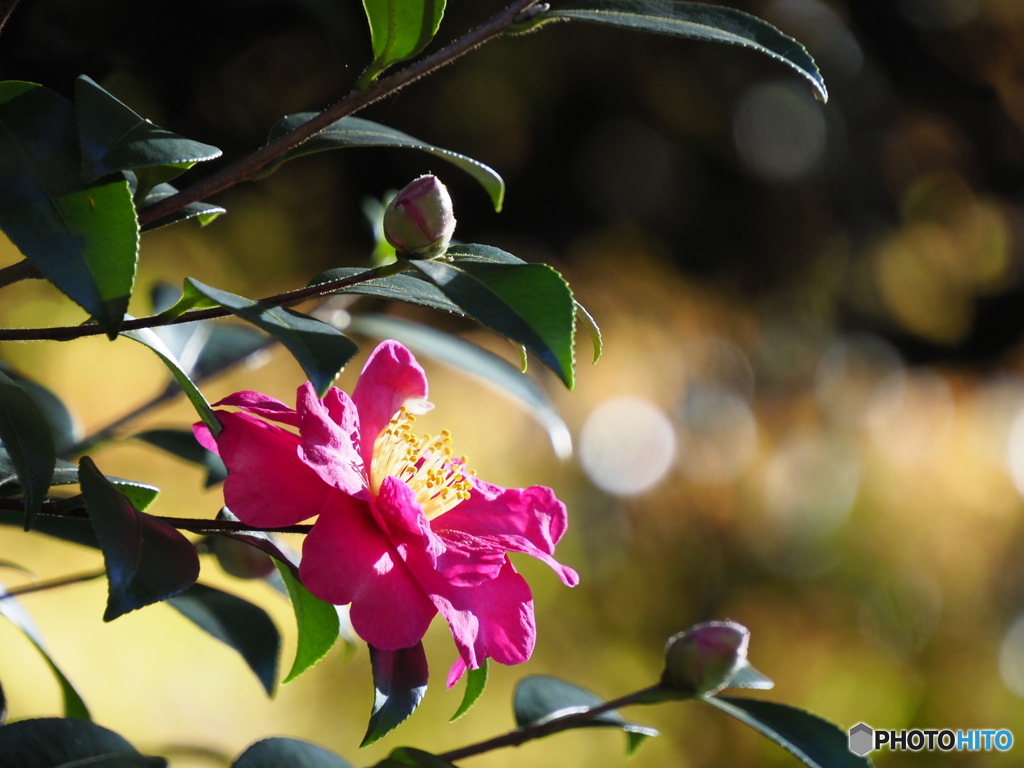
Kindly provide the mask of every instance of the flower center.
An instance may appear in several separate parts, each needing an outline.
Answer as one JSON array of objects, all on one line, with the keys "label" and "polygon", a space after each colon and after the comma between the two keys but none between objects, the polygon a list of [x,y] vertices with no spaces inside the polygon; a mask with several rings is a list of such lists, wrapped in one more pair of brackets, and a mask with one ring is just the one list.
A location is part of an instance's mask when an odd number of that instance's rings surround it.
[{"label": "flower center", "polygon": [[442,430],[437,436],[425,435],[418,437],[413,434],[413,426],[416,417],[403,406],[377,438],[374,445],[370,469],[370,489],[374,496],[378,494],[384,478],[393,477],[404,482],[414,493],[427,518],[431,520],[455,507],[470,496],[472,472],[466,469],[466,457],[453,458],[451,435],[448,430]]}]

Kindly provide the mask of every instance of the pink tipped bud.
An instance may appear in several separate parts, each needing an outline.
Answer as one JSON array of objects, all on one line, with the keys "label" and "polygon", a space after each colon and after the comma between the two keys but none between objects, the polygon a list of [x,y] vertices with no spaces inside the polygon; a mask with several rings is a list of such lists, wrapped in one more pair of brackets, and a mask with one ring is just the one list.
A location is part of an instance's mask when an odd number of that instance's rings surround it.
[{"label": "pink tipped bud", "polygon": [[427,174],[416,179],[399,192],[386,208],[383,220],[384,235],[388,242],[402,254],[410,258],[429,259],[442,254],[447,248],[454,232],[456,222],[453,213],[452,201],[446,188],[435,176]]},{"label": "pink tipped bud", "polygon": [[730,621],[715,621],[696,625],[688,630],[669,639],[665,653],[665,667],[661,682],[663,686],[684,693],[695,695],[711,695],[724,688],[746,661],[749,632],[743,625]]}]

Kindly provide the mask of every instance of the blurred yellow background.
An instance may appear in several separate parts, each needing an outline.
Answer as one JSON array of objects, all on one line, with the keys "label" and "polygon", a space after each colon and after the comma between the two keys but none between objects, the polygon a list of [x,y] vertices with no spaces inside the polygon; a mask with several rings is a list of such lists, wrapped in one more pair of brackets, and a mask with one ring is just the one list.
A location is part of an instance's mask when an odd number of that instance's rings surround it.
[{"label": "blurred yellow background", "polygon": [[[556,674],[611,698],[655,681],[665,638],[698,621],[729,617],[751,628],[750,661],[777,684],[765,697],[809,709],[845,728],[863,720],[877,728],[1008,728],[1024,739],[1024,425],[1022,243],[1024,9],[1011,0],[866,4],[812,0],[731,3],[762,16],[808,45],[831,88],[826,106],[782,66],[743,50],[569,25],[489,46],[365,115],[489,163],[510,182],[506,209],[495,215],[472,181],[422,155],[365,150],[303,160],[216,199],[230,211],[205,230],[186,224],[145,235],[132,313],[145,315],[150,287],[187,276],[252,298],[299,286],[324,268],[367,263],[372,243],[359,206],[427,170],[440,174],[453,191],[461,241],[491,244],[559,268],[603,329],[606,356],[593,367],[586,338],[578,340],[578,386],[570,394],[535,360],[528,371],[554,398],[576,443],[572,459],[559,461],[542,427],[494,390],[421,356],[431,381],[431,431],[447,427],[480,476],[504,485],[550,484],[570,508],[570,527],[557,555],[582,575],[574,590],[527,558],[516,560],[535,589],[539,646],[521,668],[492,667],[488,691],[466,718],[447,724],[462,695],[441,682],[456,653],[445,627],[436,621],[426,641],[434,681],[420,710],[382,743],[358,750],[373,697],[367,654],[339,650],[269,700],[238,657],[162,606],[101,623],[106,587],[97,581],[22,598],[58,663],[81,690],[98,721],[179,768],[223,765],[254,740],[275,734],[310,739],[363,766],[404,744],[440,753],[511,729],[511,689],[525,674]],[[226,3],[211,11],[183,65],[179,39],[142,28],[132,4],[107,0],[105,25],[58,0],[40,0],[11,20],[0,76],[43,81],[61,91],[84,71],[159,124],[240,155],[284,112],[314,109],[345,91],[367,56],[359,5],[287,2]],[[168,378],[159,361],[136,343],[91,340],[3,345],[0,358],[58,393],[87,435],[161,392]],[[662,730],[629,761],[633,766],[796,765],[794,758],[711,709],[692,703],[626,710],[625,717]],[[126,438],[142,428],[189,425],[196,417],[180,400],[145,417],[92,454],[103,471],[159,485],[155,514],[212,517],[222,503],[219,489],[202,492],[202,472]],[[12,718],[58,715],[59,692],[43,662],[16,628],[0,622],[0,678]],[[464,761],[479,766],[626,764],[621,733],[586,730]],[[98,553],[0,528],[0,556],[47,578],[98,568]],[[259,389],[290,403],[303,373],[277,348],[202,387],[211,402],[237,389]],[[81,323],[81,313],[40,282],[3,288],[0,326]],[[204,558],[202,581],[247,597],[270,611],[284,635],[283,666],[289,666],[295,638],[290,608],[270,587],[229,577]],[[876,753],[878,766],[1012,765],[1012,753]],[[470,325],[402,307],[376,307],[456,332],[515,362],[511,347]],[[500,3],[453,4],[442,30],[454,36]],[[337,382],[349,390],[374,339],[359,339],[363,351]],[[20,258],[4,241],[0,266]],[[5,584],[25,577],[2,570]]]}]

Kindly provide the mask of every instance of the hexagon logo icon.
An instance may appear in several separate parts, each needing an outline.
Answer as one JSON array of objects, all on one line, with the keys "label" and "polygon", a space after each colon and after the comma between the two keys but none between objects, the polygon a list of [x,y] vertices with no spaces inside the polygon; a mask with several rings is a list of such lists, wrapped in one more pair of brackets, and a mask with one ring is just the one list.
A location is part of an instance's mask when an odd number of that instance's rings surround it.
[{"label": "hexagon logo icon", "polygon": [[848,733],[849,737],[848,745],[849,751],[859,756],[866,756],[873,748],[873,729],[865,723],[861,722],[850,728]]}]

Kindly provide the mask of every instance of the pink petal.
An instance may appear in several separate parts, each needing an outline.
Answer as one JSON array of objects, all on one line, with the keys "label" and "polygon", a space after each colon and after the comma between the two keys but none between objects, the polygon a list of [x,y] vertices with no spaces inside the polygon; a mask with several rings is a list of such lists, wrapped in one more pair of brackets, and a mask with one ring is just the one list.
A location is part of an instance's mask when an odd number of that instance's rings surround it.
[{"label": "pink petal", "polygon": [[333,388],[328,394],[329,400],[325,403],[318,398],[312,384],[307,382],[298,389],[296,397],[301,441],[299,456],[325,483],[346,493],[357,494],[365,488],[366,482],[361,459],[355,446],[358,439],[358,423],[355,407],[345,394]]},{"label": "pink petal", "polygon": [[356,384],[352,397],[358,409],[362,444],[361,451],[365,465],[369,466],[374,442],[384,428],[401,407],[410,401],[423,400],[427,397],[426,375],[409,350],[396,341],[384,341],[372,352]]},{"label": "pink petal", "polygon": [[219,452],[229,470],[224,489],[225,504],[244,522],[257,527],[274,527],[291,525],[318,514],[326,499],[329,488],[298,456],[299,437],[292,433],[244,413],[217,411],[223,428],[216,441]]},{"label": "pink petal", "polygon": [[291,426],[298,426],[298,416],[294,410],[280,401],[268,395],[253,391],[240,391],[226,397],[214,404],[216,406],[235,406],[261,417]]},{"label": "pink petal", "polygon": [[303,582],[314,595],[335,604],[351,603],[350,617],[354,629],[364,641],[378,648],[390,650],[412,646],[422,638],[436,610],[375,521],[368,503],[333,491],[330,501],[304,542],[300,573]]},{"label": "pink petal", "polygon": [[465,668],[478,668],[486,657],[504,664],[515,664],[525,662],[532,653],[535,644],[536,632],[532,597],[528,585],[508,562],[496,578],[474,587],[452,588],[441,594],[432,594],[431,598],[448,623],[460,653],[462,665],[455,663],[448,677],[449,688],[458,680]]},{"label": "pink petal", "polygon": [[455,530],[442,529],[435,533],[411,490],[404,482],[388,476],[383,482],[375,502],[391,540],[422,583],[432,583],[439,577],[451,586],[472,586],[496,577],[506,561],[505,552]]},{"label": "pink petal", "polygon": [[543,486],[533,486],[523,489],[506,489],[475,479],[471,497],[433,521],[435,527],[456,530],[479,539],[482,546],[508,551],[523,552],[541,560],[550,566],[568,586],[575,586],[580,579],[574,570],[557,562],[552,556],[555,546],[566,530],[567,518],[566,508],[555,496],[551,489]]}]

